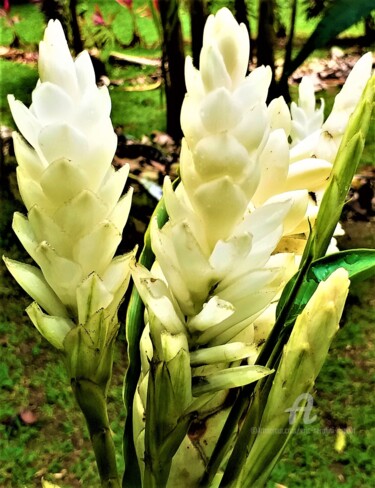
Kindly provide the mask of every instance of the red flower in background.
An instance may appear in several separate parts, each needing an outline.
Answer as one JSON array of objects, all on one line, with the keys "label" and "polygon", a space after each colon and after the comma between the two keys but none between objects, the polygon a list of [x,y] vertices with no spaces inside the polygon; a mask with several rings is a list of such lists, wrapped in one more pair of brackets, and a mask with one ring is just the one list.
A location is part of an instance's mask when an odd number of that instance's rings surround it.
[{"label": "red flower in background", "polygon": [[129,9],[131,9],[133,6],[133,0],[116,0],[116,2],[125,7]]},{"label": "red flower in background", "polygon": [[103,15],[97,3],[95,6],[95,7],[92,19],[94,25],[106,25]]}]

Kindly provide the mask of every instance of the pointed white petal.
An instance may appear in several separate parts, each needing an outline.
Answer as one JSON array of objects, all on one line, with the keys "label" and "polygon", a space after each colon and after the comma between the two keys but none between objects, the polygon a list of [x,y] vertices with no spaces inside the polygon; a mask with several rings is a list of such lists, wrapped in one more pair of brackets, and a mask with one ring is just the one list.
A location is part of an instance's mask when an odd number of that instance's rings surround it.
[{"label": "pointed white petal", "polygon": [[134,251],[120,256],[116,256],[112,261],[101,277],[105,285],[109,292],[115,294],[123,283],[128,277],[130,273],[130,263],[132,262],[134,255]]},{"label": "pointed white petal", "polygon": [[196,307],[200,308],[201,304],[195,304],[189,288],[182,271],[180,268],[180,264],[176,254],[176,250],[170,237],[167,233],[168,228],[171,224],[166,224],[162,230],[159,230],[155,219],[151,222],[152,248],[154,253],[165,277],[170,287],[173,290],[173,294],[186,315],[193,315],[196,311]]},{"label": "pointed white petal", "polygon": [[69,123],[74,108],[72,99],[68,96],[64,90],[58,86],[49,82],[45,82],[40,84],[34,91],[32,95],[32,109],[34,114],[38,120],[43,126],[55,123],[62,122]]},{"label": "pointed white petal", "polygon": [[109,210],[106,204],[94,193],[87,190],[82,191],[72,199],[60,206],[54,214],[53,218],[60,228],[63,231],[70,236],[72,247],[76,240],[92,231],[94,227],[107,218]]},{"label": "pointed white petal", "polygon": [[71,258],[72,238],[65,232],[61,228],[58,224],[41,209],[38,205],[34,205],[28,213],[28,218],[34,233],[38,242],[47,241],[52,247],[56,249],[57,253],[66,257]]},{"label": "pointed white petal", "polygon": [[87,277],[91,272],[96,271],[100,276],[102,275],[112,259],[121,240],[121,234],[115,226],[110,221],[103,221],[96,226],[91,233],[84,236],[75,243],[73,250],[73,255],[75,260],[82,266],[83,274]]},{"label": "pointed white petal", "polygon": [[130,165],[126,164],[116,171],[113,166],[109,166],[107,175],[105,179],[101,182],[100,186],[97,191],[97,196],[107,204],[108,208],[113,208],[116,204],[120,198],[124,190],[125,185],[129,172],[129,166]]},{"label": "pointed white petal", "polygon": [[224,345],[206,348],[202,348],[195,351],[190,352],[190,360],[192,366],[196,366],[208,364],[213,364],[223,362],[228,363],[248,358],[248,357],[256,352],[254,344],[245,344],[241,342],[232,342]]},{"label": "pointed white petal", "polygon": [[198,377],[195,378],[195,383],[193,380],[193,396],[199,396],[207,393],[211,393],[225,389],[234,388],[246,385],[258,380],[274,372],[266,367],[250,365],[252,366],[242,366],[226,369],[210,375]]},{"label": "pointed white petal", "polygon": [[199,332],[205,331],[207,329],[218,324],[233,314],[234,310],[233,305],[226,301],[214,296],[208,302],[204,304],[202,310],[196,315],[188,322],[188,327],[189,331],[193,333],[198,331]]},{"label": "pointed white petal", "polygon": [[12,135],[13,139],[15,154],[18,163],[23,169],[29,178],[36,179],[38,182],[42,173],[46,167],[44,163],[39,157],[36,152],[24,139],[19,133],[13,131]]},{"label": "pointed white petal", "polygon": [[257,103],[265,103],[268,95],[268,90],[272,77],[272,72],[270,67],[261,66],[252,71],[235,91],[233,95],[243,107],[250,108]]},{"label": "pointed white petal", "polygon": [[201,104],[200,111],[201,120],[205,127],[209,132],[216,133],[225,131],[235,126],[241,119],[241,106],[231,97],[231,93],[225,87],[221,87],[205,96]]},{"label": "pointed white petal", "polygon": [[37,204],[43,207],[49,214],[54,209],[54,203],[49,201],[43,191],[39,183],[40,179],[36,180],[29,176],[26,170],[22,166],[18,166],[16,171],[17,175],[17,180],[20,194],[25,205],[29,211],[33,205]]},{"label": "pointed white petal", "polygon": [[188,142],[189,147],[194,148],[196,143],[203,137],[207,136],[209,133],[203,124],[200,114],[200,100],[196,100],[189,93],[185,95],[184,101],[182,105],[181,112],[181,125],[184,135],[184,140]]},{"label": "pointed white petal", "polygon": [[351,71],[343,87],[335,99],[334,105],[331,113],[323,125],[323,130],[329,132],[333,137],[337,134],[343,134],[350,115],[354,110],[359,100],[368,80],[371,75],[373,61],[371,52],[368,52],[359,59]]},{"label": "pointed white petal", "polygon": [[204,180],[210,180],[227,174],[233,178],[240,177],[246,166],[251,163],[246,149],[238,142],[236,138],[228,134],[215,134],[201,139],[196,146],[193,152],[195,168]]},{"label": "pointed white petal", "polygon": [[40,269],[34,266],[12,260],[4,257],[4,261],[8,269],[12,275],[24,290],[49,314],[68,318],[69,316],[65,307],[61,301],[46,281]]},{"label": "pointed white petal", "polygon": [[288,235],[293,233],[297,233],[296,230],[303,219],[306,213],[308,205],[309,197],[307,190],[297,190],[294,191],[276,194],[276,195],[268,199],[265,203],[265,205],[276,203],[282,203],[287,202],[289,206],[289,210],[284,219],[283,220],[283,234]]},{"label": "pointed white petal", "polygon": [[41,177],[40,184],[47,198],[54,202],[56,206],[66,202],[73,198],[83,190],[90,189],[87,176],[75,165],[66,159],[59,159],[50,164]]},{"label": "pointed white petal", "polygon": [[82,270],[80,264],[60,256],[56,252],[48,243],[44,241],[40,244],[36,250],[36,261],[41,268],[46,280],[54,291],[59,296],[60,300],[74,312],[76,308],[75,290],[78,284],[82,281],[83,277]]},{"label": "pointed white petal", "polygon": [[216,89],[216,88],[223,87],[230,89],[232,85],[232,82],[226,68],[222,55],[216,45],[211,45],[202,47],[200,58],[200,71],[203,84],[207,93]]},{"label": "pointed white petal", "polygon": [[38,136],[41,129],[41,124],[38,120],[26,107],[23,103],[15,99],[14,95],[8,95],[8,101],[12,114],[14,120],[20,132],[27,141],[36,149],[38,145]]},{"label": "pointed white petal", "polygon": [[134,188],[130,187],[127,193],[121,198],[108,218],[116,227],[122,233],[126,224],[129,214],[132,202],[133,189]]},{"label": "pointed white petal", "polygon": [[195,192],[195,205],[200,215],[205,221],[207,239],[213,247],[219,239],[225,240],[229,235],[235,225],[241,218],[245,211],[248,202],[246,197],[241,188],[235,184],[230,177],[226,176],[201,185]]},{"label": "pointed white petal", "polygon": [[215,273],[219,276],[224,276],[231,270],[241,265],[241,263],[251,250],[252,240],[252,236],[248,233],[243,233],[245,234],[232,236],[225,241],[219,240],[216,244],[214,249],[209,259],[211,266],[215,269]]},{"label": "pointed white petal", "polygon": [[262,269],[256,270],[250,273],[246,273],[246,271],[242,269],[237,270],[237,278],[232,280],[228,283],[224,281],[220,283],[215,290],[215,292],[220,298],[229,302],[236,306],[236,304],[240,299],[248,297],[252,294],[259,290],[272,281],[279,272],[278,268],[274,268],[270,269]]},{"label": "pointed white petal", "polygon": [[260,182],[252,199],[255,205],[259,205],[273,195],[282,192],[287,178],[289,167],[289,146],[286,133],[281,129],[277,129],[271,133],[265,146],[259,158],[259,162],[261,170]]},{"label": "pointed white petal", "polygon": [[36,238],[29,221],[25,216],[18,212],[15,212],[13,218],[12,228],[25,249],[32,258],[39,264],[37,260],[37,255],[36,250],[39,243]]},{"label": "pointed white petal", "polygon": [[26,309],[26,311],[31,320],[42,336],[50,342],[56,349],[64,350],[64,340],[66,336],[74,326],[75,324],[69,319],[57,316],[52,316],[44,314],[37,304],[36,301]]},{"label": "pointed white petal", "polygon": [[268,106],[268,111],[270,118],[270,127],[272,131],[279,129],[281,129],[285,132],[286,136],[289,136],[291,129],[291,119],[289,110],[287,105],[283,97],[279,97],[272,100]]},{"label": "pointed white petal", "polygon": [[284,191],[302,190],[306,189],[310,191],[317,191],[323,189],[326,185],[332,169],[332,165],[330,162],[316,158],[308,158],[290,165],[287,179]]},{"label": "pointed white petal", "polygon": [[292,205],[292,199],[288,200],[284,200],[281,202],[265,204],[257,208],[252,212],[247,214],[241,223],[237,227],[235,231],[236,235],[244,233],[250,233],[253,237],[253,244],[265,238],[271,234],[273,230],[277,229],[282,224]]},{"label": "pointed white petal", "polygon": [[[187,222],[183,221],[170,226],[170,235],[175,251],[178,266],[193,299],[197,301],[205,299],[209,290],[216,280],[216,275],[213,270],[208,261],[208,256],[205,256],[203,252],[191,231]],[[200,279],[196,280],[199,274]],[[163,228],[159,232],[163,233]]]},{"label": "pointed white petal", "polygon": [[47,160],[51,163],[54,161],[63,159],[72,161],[76,163],[80,161],[81,157],[89,151],[89,144],[82,132],[66,123],[55,123],[47,126],[40,130],[38,140],[41,151]]},{"label": "pointed white petal", "polygon": [[193,97],[198,96],[200,97],[204,92],[204,90],[202,82],[199,71],[194,67],[192,57],[190,56],[186,56],[185,61],[184,74],[185,72],[185,82],[188,95]]},{"label": "pointed white petal", "polygon": [[[266,106],[263,102],[261,103],[255,103],[248,109],[243,111],[242,118],[238,125],[232,128],[230,132],[242,145],[244,145],[248,152],[256,152],[260,150],[262,146],[262,142],[267,135],[269,124]],[[250,126],[252,130],[248,130]]]},{"label": "pointed white petal", "polygon": [[70,96],[75,97],[78,95],[78,85],[73,60],[69,50],[61,24],[57,21],[50,21],[45,31],[44,38],[39,45],[39,53],[38,66],[40,78],[42,82],[50,81],[62,87]]},{"label": "pointed white petal", "polygon": [[146,306],[149,310],[157,319],[160,323],[163,329],[167,330],[171,334],[185,333],[185,327],[177,311],[172,302],[172,298],[168,289],[164,282],[158,279],[154,278],[150,272],[140,265],[138,264],[132,266],[132,274],[134,282],[141,297]]},{"label": "pointed white petal", "polygon": [[96,88],[96,84],[94,68],[88,52],[86,51],[81,52],[74,61],[78,84],[81,92],[83,93],[92,87]]},{"label": "pointed white petal", "polygon": [[96,273],[93,273],[78,286],[76,291],[77,295],[78,319],[80,324],[85,324],[89,318],[101,309],[105,309],[111,302],[113,298],[113,294],[109,292],[101,279]]},{"label": "pointed white petal", "polygon": [[318,144],[321,132],[322,131],[318,130],[313,133],[309,135],[304,139],[299,142],[293,147],[291,148],[290,153],[290,163],[292,163],[309,158],[313,156]]}]

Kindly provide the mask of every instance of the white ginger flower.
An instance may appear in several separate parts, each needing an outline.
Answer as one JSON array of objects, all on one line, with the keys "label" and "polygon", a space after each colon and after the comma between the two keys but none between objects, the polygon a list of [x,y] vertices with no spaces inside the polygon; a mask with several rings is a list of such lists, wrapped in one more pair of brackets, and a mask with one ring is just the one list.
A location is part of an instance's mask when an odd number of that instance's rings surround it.
[{"label": "white ginger flower", "polygon": [[293,163],[311,157],[325,160],[333,164],[336,156],[346,127],[350,116],[354,111],[358,103],[366,85],[372,74],[372,55],[369,51],[357,61],[340,91],[336,97],[332,110],[325,122],[316,131],[309,134],[303,139],[293,146],[290,153],[290,162]]},{"label": "white ginger flower", "polygon": [[27,309],[31,319],[40,332],[57,348],[62,349],[65,336],[77,324],[84,324],[101,309],[105,309],[107,318],[113,317],[129,281],[129,266],[133,253],[113,258],[129,213],[131,202],[131,191],[125,196],[121,197],[128,173],[128,166],[116,171],[111,164],[117,141],[110,119],[111,104],[107,87],[97,88],[94,71],[88,52],[83,52],[73,61],[59,21],[50,21],[40,44],[39,67],[40,79],[32,95],[32,104],[29,109],[9,95],[9,102],[14,119],[22,135],[14,133],[15,154],[18,162],[17,175],[20,193],[28,211],[27,217],[17,212],[14,217],[13,228],[24,247],[40,268],[5,259],[7,266],[18,282],[37,301]]},{"label": "white ginger flower", "polygon": [[[367,53],[360,58],[349,75],[342,89],[336,97],[333,108],[327,119],[323,124],[323,106],[322,101],[319,109],[315,110],[315,99],[311,82],[305,77],[299,86],[299,104],[292,103],[291,109],[292,119],[289,113],[285,101],[281,98],[272,101],[268,108],[271,119],[271,132],[260,156],[261,180],[251,201],[257,206],[269,201],[273,202],[287,198],[290,194],[305,189],[311,193],[304,218],[293,228],[289,226],[284,226],[284,237],[277,248],[278,252],[294,252],[299,255],[303,253],[304,246],[310,227],[314,225],[321,199],[328,184],[332,168],[344,131],[353,112],[371,75],[372,59],[371,53]],[[337,250],[334,240],[331,244],[329,252]],[[339,235],[342,231],[338,225],[335,235]],[[287,139],[292,136],[292,143],[290,148]]]},{"label": "white ginger flower", "polygon": [[[185,135],[181,157],[181,182],[174,192],[168,178],[164,184],[164,197],[169,220],[160,230],[155,220],[151,225],[151,242],[156,258],[152,273],[139,266],[134,267],[133,275],[135,283],[147,309],[146,319],[147,325],[141,343],[142,371],[134,401],[134,434],[141,470],[144,446],[144,421],[142,417],[147,401],[147,388],[150,360],[154,358],[169,364],[171,356],[169,346],[175,351],[189,351],[190,363],[180,363],[180,375],[192,378],[193,387],[186,385],[192,402],[205,398],[203,405],[197,407],[203,416],[221,407],[227,395],[226,389],[247,384],[269,373],[267,369],[252,366],[258,353],[254,345],[253,321],[272,300],[295,271],[293,255],[283,254],[270,257],[284,232],[284,225],[294,227],[303,217],[307,203],[307,192],[302,190],[276,202],[267,202],[256,209],[250,202],[259,181],[259,156],[270,132],[269,116],[265,101],[271,76],[270,68],[259,68],[247,77],[249,39],[244,26],[238,26],[228,9],[222,9],[208,20],[204,35],[200,72],[193,68],[189,57],[186,62],[187,93],[182,109],[181,120]],[[186,437],[180,449],[191,449],[191,440]],[[174,482],[177,471],[172,467],[170,487]],[[249,360],[249,366],[241,366],[242,360]],[[211,440],[207,449],[213,449]]]},{"label": "white ginger flower", "polygon": [[[142,473],[144,469],[144,412],[147,407],[147,393],[150,365],[158,361],[164,362],[168,370],[170,361],[179,362],[179,373],[176,378],[171,377],[171,384],[181,386],[181,378],[191,378],[192,385],[187,385],[178,415],[183,415],[190,401],[206,427],[205,433],[185,437],[173,460],[168,486],[176,486],[186,473],[185,465],[195,462],[198,469],[183,480],[190,486],[196,486],[227,414],[224,404],[228,389],[249,383],[271,371],[255,371],[253,366],[260,347],[272,327],[276,305],[280,291],[296,270],[295,254],[302,254],[305,246],[308,221],[316,210],[308,205],[308,192],[319,192],[325,188],[332,168],[332,162],[311,152],[292,153],[288,139],[295,129],[286,102],[280,98],[265,106],[271,75],[270,68],[259,67],[247,76],[249,41],[246,29],[238,25],[228,9],[223,9],[207,20],[199,70],[195,70],[189,57],[186,61],[186,79],[187,93],[182,107],[181,122],[185,137],[182,143],[181,160],[181,181],[174,192],[168,177],[164,183],[164,199],[169,221],[159,230],[156,220],[151,224],[151,243],[156,259],[151,272],[137,265],[132,273],[135,283],[147,310],[141,345],[142,370],[134,402],[134,433],[137,453]],[[321,132],[322,108],[316,112],[310,88],[305,84],[301,87],[300,106],[304,114],[314,118],[310,125],[307,119],[299,134],[305,138],[296,147],[303,143],[310,131]]]},{"label": "white ginger flower", "polygon": [[320,99],[320,105],[319,109],[316,109],[316,102],[313,82],[307,77],[303,77],[299,86],[299,92],[298,105],[294,102],[291,103],[292,126],[291,131],[292,144],[295,145],[300,141],[304,139],[311,134],[321,129],[324,118],[324,106],[325,106],[323,98]]}]

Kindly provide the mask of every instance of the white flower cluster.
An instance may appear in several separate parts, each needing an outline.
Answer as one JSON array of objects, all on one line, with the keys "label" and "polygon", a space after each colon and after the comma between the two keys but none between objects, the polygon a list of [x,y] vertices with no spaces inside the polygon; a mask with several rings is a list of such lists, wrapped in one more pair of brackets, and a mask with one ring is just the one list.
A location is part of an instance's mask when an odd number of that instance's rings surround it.
[{"label": "white flower cluster", "polygon": [[[353,70],[343,93],[351,93],[350,97],[339,96],[329,120],[323,125],[323,105],[316,111],[313,87],[305,79],[300,87],[299,105],[292,105],[292,115],[282,97],[267,106],[266,100],[271,77],[271,68],[259,67],[246,77],[249,55],[249,39],[245,26],[237,24],[229,10],[224,8],[208,19],[204,32],[199,71],[193,67],[191,58],[186,59],[186,80],[187,92],[182,109],[181,119],[184,136],[181,155],[181,182],[174,191],[168,178],[164,184],[164,197],[169,220],[161,229],[152,222],[151,241],[156,260],[151,273],[137,265],[132,275],[147,309],[147,323],[141,343],[142,372],[136,397],[134,419],[136,444],[139,460],[143,459],[144,411],[147,406],[147,385],[149,362],[153,356],[167,363],[182,350],[189,351],[192,380],[202,376],[206,379],[204,388],[191,388],[191,398],[255,381],[254,372],[239,364],[245,359],[252,366],[257,356],[259,343],[266,337],[273,322],[275,305],[270,305],[286,282],[296,271],[295,253],[302,254],[306,240],[306,235],[317,212],[316,203],[309,200],[309,192],[322,192],[327,184],[334,158],[332,141],[327,139],[328,131],[337,151],[344,129],[371,73],[371,56],[365,55]],[[175,459],[190,452],[193,459],[204,467],[205,456],[213,446],[206,447],[204,435],[197,451],[186,438]],[[211,415],[226,395],[210,402],[203,410]],[[206,418],[206,427],[214,418],[219,430],[220,420],[212,416]],[[179,478],[172,468],[170,486]],[[337,112],[340,123],[335,125]],[[208,435],[213,434],[207,426]]]},{"label": "white flower cluster", "polygon": [[114,316],[129,281],[129,267],[133,253],[113,258],[131,207],[131,192],[121,198],[128,173],[127,166],[116,172],[111,163],[118,142],[110,120],[111,104],[107,87],[97,89],[94,70],[88,52],[82,52],[74,62],[69,51],[61,25],[58,21],[50,21],[40,44],[39,65],[40,79],[32,95],[32,104],[29,109],[9,95],[9,101],[13,117],[22,135],[14,133],[15,154],[18,162],[17,175],[20,193],[28,211],[27,217],[19,213],[14,216],[13,228],[18,237],[39,268],[7,259],[6,264],[18,282],[37,301],[26,310],[35,326],[56,347],[62,350],[66,334],[78,324],[85,324],[90,317],[102,309],[107,309],[107,316]]}]

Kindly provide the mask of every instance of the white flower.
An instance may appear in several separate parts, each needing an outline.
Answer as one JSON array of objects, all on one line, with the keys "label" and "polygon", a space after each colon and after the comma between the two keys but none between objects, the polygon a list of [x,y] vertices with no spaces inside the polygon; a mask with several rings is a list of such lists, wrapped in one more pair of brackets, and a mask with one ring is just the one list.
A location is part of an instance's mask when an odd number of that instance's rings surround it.
[{"label": "white flower", "polygon": [[[295,270],[293,254],[270,257],[284,232],[284,225],[294,228],[303,217],[307,203],[307,191],[298,191],[278,202],[266,201],[256,209],[251,201],[258,184],[260,175],[260,156],[271,130],[266,100],[271,73],[269,68],[259,68],[247,77],[249,39],[244,26],[238,26],[228,9],[223,9],[207,21],[199,71],[193,67],[189,57],[186,62],[187,94],[182,108],[181,121],[185,135],[181,156],[181,182],[174,192],[168,178],[164,184],[164,197],[169,220],[160,230],[155,220],[151,225],[151,244],[157,260],[150,272],[137,265],[133,270],[134,281],[147,309],[147,325],[141,342],[142,371],[134,403],[135,415],[134,421],[136,445],[139,459],[143,459],[144,435],[143,409],[147,407],[147,384],[151,359],[165,362],[167,369],[170,361],[159,338],[186,335],[191,362],[181,367],[180,375],[188,376],[188,367],[194,386],[186,385],[194,402],[209,394],[211,399],[196,407],[203,417],[211,411],[221,407],[226,397],[225,390],[246,384],[270,373],[267,369],[255,367],[253,363],[257,355],[254,339],[253,321],[274,298]],[[195,452],[187,438],[180,449],[189,448]],[[240,366],[242,359],[248,360],[248,365]],[[171,385],[180,380],[171,376]],[[172,468],[171,476],[172,484],[176,471]],[[221,412],[220,424],[227,413]],[[181,351],[186,351],[186,346],[181,346]]]},{"label": "white flower", "polygon": [[325,106],[323,98],[320,99],[320,105],[319,109],[315,109],[316,102],[314,90],[314,86],[309,77],[304,77],[299,86],[299,93],[298,106],[294,101],[291,104],[292,128],[291,133],[291,137],[294,145],[316,131],[321,129],[324,118],[324,106]]},{"label": "white flower", "polygon": [[[62,349],[65,336],[76,324],[85,324],[87,320],[101,309],[108,309],[108,316],[114,315],[128,283],[131,254],[114,258],[131,205],[131,191],[125,196],[121,197],[128,173],[127,166],[116,172],[111,164],[117,141],[110,119],[111,105],[107,87],[97,88],[92,63],[87,52],[81,53],[74,62],[71,56],[59,21],[50,21],[40,46],[39,65],[40,79],[32,95],[32,104],[29,109],[9,95],[9,102],[14,119],[22,135],[14,133],[15,152],[18,163],[17,174],[20,193],[28,211],[27,217],[16,212],[12,227],[27,251],[41,269],[6,259],[7,266],[18,281],[40,306],[34,304],[28,311],[33,322],[43,335],[56,347]],[[51,316],[45,315],[41,308]]]}]

